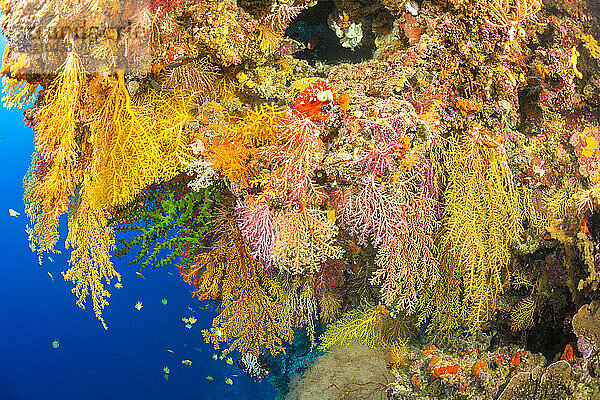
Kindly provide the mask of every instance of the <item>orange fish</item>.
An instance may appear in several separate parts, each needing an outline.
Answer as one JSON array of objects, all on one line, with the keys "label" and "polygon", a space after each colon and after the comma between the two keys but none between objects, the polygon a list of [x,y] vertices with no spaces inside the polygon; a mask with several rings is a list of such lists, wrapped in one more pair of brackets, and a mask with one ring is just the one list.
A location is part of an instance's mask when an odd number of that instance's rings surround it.
[{"label": "orange fish", "polygon": [[574,359],[574,352],[573,347],[570,343],[565,346],[565,349],[560,359],[570,361]]},{"label": "orange fish", "polygon": [[438,348],[436,346],[432,345],[428,345],[424,351],[423,354],[424,356],[428,356],[432,354],[437,352],[438,350]]},{"label": "orange fish", "polygon": [[436,368],[433,373],[434,378],[438,378],[442,375],[447,374],[454,374],[459,370],[459,366],[457,365],[448,365],[450,366],[445,366]]},{"label": "orange fish", "polygon": [[418,376],[417,377],[416,375],[411,377],[411,381],[415,387],[421,387],[421,382]]},{"label": "orange fish", "polygon": [[350,101],[349,95],[344,93],[339,96],[338,101],[339,104],[341,109],[344,113],[346,116],[349,109],[349,99]]}]

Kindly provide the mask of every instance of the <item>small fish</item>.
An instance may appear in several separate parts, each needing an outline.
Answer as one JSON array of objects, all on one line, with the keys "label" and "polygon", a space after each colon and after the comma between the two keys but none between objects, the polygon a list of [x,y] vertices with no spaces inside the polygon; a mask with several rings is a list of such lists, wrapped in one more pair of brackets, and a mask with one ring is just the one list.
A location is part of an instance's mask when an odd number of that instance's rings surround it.
[{"label": "small fish", "polygon": [[341,94],[338,99],[338,105],[339,103],[341,109],[344,113],[346,116],[349,109],[349,95],[344,93],[345,94]]},{"label": "small fish", "polygon": [[190,312],[193,312],[194,311],[192,307],[189,306],[187,307]]},{"label": "small fish", "polygon": [[189,321],[189,319],[184,317],[183,319],[182,317],[182,322],[186,323],[186,325]]},{"label": "small fish", "polygon": [[136,270],[135,274],[142,279],[146,280],[146,278],[141,272],[137,271]]},{"label": "small fish", "polygon": [[197,319],[194,317],[192,316],[188,318],[188,322],[191,324],[193,324],[197,322]]},{"label": "small fish", "polygon": [[166,382],[167,380],[168,382],[169,376],[168,374],[164,374],[163,377],[163,378]]},{"label": "small fish", "polygon": [[15,218],[19,216],[20,214],[20,213],[10,208],[8,210],[9,214],[11,217],[15,217]]},{"label": "small fish", "polygon": [[167,273],[172,276],[173,276],[173,273],[169,272]]},{"label": "small fish", "polygon": [[118,282],[113,286],[117,289],[122,289],[123,287],[123,285],[119,282]]},{"label": "small fish", "polygon": [[314,36],[310,38],[306,45],[307,49],[312,50],[316,49],[319,43],[319,38],[316,36]]},{"label": "small fish", "polygon": [[411,377],[411,381],[414,386],[420,388],[422,386],[421,381],[419,377],[415,375]]},{"label": "small fish", "polygon": [[54,279],[51,273],[48,271],[47,273],[53,282],[54,282]]},{"label": "small fish", "polygon": [[182,360],[181,364],[182,363],[184,365],[190,366],[192,365],[192,361],[187,359],[186,360]]},{"label": "small fish", "polygon": [[222,360],[226,357],[224,355],[220,355],[219,358],[219,360]]},{"label": "small fish", "polygon": [[212,381],[215,379],[211,376],[206,376],[206,378],[208,381]]},{"label": "small fish", "polygon": [[569,342],[565,347],[565,348],[562,355],[561,356],[560,360],[566,360],[570,361],[574,359],[574,352],[573,347]]},{"label": "small fish", "polygon": [[167,304],[167,299],[163,298],[161,301],[164,306],[168,305]]},{"label": "small fish", "polygon": [[229,357],[226,359],[226,363],[230,365],[233,365],[233,361],[231,357]]},{"label": "small fish", "polygon": [[55,262],[53,258],[49,256],[48,255],[48,260],[51,262]]},{"label": "small fish", "polygon": [[192,325],[188,323],[189,324],[187,324],[184,326],[188,329],[191,329],[192,327]]},{"label": "small fish", "polygon": [[213,354],[212,357],[213,360],[217,360],[218,358],[217,354]]},{"label": "small fish", "polygon": [[165,374],[169,374],[170,373],[170,369],[167,367],[169,366],[165,366],[163,369],[163,371]]},{"label": "small fish", "polygon": [[141,301],[139,301],[135,304],[134,308],[135,307],[138,311],[142,309],[143,306]]},{"label": "small fish", "polygon": [[56,349],[60,346],[60,342],[58,340],[54,340],[52,343],[52,347],[55,349]]},{"label": "small fish", "polygon": [[225,383],[229,385],[233,385],[233,380],[230,378],[226,378],[225,381]]},{"label": "small fish", "polygon": [[174,353],[174,351],[170,349],[166,349],[166,351],[172,354]]}]

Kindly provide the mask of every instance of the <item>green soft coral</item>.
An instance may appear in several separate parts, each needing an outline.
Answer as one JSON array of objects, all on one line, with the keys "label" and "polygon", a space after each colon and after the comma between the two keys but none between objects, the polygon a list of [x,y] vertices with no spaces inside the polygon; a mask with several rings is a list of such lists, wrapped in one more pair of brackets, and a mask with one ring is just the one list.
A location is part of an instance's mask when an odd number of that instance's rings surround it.
[{"label": "green soft coral", "polygon": [[[141,247],[137,255],[129,264],[142,262],[141,270],[152,264],[154,269],[173,262],[180,255],[182,265],[190,265],[198,251],[203,248],[203,239],[210,226],[212,206],[219,201],[220,192],[213,185],[198,192],[190,191],[178,197],[176,189],[171,188],[158,195],[159,199],[150,199],[156,202],[156,207],[150,210],[143,209],[143,207],[135,207],[120,216],[120,221],[127,221],[114,229],[120,232],[134,232],[134,236],[129,240],[123,238],[118,240],[122,246],[116,254],[119,258],[131,251],[135,247]],[[159,257],[162,250],[167,250],[167,254]]]}]

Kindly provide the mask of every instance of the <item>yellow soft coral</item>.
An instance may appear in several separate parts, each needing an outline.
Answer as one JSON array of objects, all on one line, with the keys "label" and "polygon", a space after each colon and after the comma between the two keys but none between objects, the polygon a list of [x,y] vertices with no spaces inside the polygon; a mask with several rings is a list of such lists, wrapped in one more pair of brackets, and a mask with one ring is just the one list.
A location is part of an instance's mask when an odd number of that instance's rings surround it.
[{"label": "yellow soft coral", "polygon": [[269,103],[265,103],[250,110],[247,114],[242,117],[237,117],[229,114],[230,124],[225,134],[230,140],[237,140],[247,145],[254,147],[258,147],[272,144],[278,138],[279,132],[278,127],[279,121],[285,114],[286,108]]},{"label": "yellow soft coral", "polygon": [[80,175],[77,170],[78,153],[79,147],[76,141],[77,131],[77,126],[81,104],[80,97],[85,78],[78,58],[75,53],[70,53],[61,72],[48,90],[46,96],[46,103],[35,116],[35,130],[36,150],[44,154],[44,158],[51,160],[50,165],[44,178],[36,188],[36,196],[40,198],[46,210],[57,216],[66,211],[75,187],[80,179]]},{"label": "yellow soft coral", "polygon": [[441,239],[442,266],[440,272],[441,278],[435,285],[427,289],[421,302],[422,310],[420,321],[431,318],[430,333],[438,339],[443,339],[464,321],[473,331],[478,331],[483,321],[487,320],[496,306],[496,298],[503,291],[502,273],[508,270],[511,258],[510,247],[511,241],[519,237],[523,230],[519,198],[504,154],[494,149],[481,146],[471,138],[463,138],[453,146],[448,166],[450,178],[445,210],[444,230]]},{"label": "yellow soft coral", "polygon": [[25,81],[6,77],[2,79],[3,85],[3,93],[6,93],[2,99],[4,106],[9,109],[16,107],[23,108],[32,100],[36,93],[37,84],[31,84]]},{"label": "yellow soft coral", "polygon": [[228,142],[212,147],[207,150],[206,156],[213,164],[215,169],[220,171],[223,176],[227,178],[230,182],[235,183],[243,187],[247,187],[251,181],[256,177],[256,170],[250,165],[250,161],[253,155],[256,154],[256,149],[246,147],[240,139],[239,141]]},{"label": "yellow soft coral", "polygon": [[329,326],[325,332],[320,338],[321,342],[318,349],[322,351],[327,351],[336,346],[345,346],[355,341],[361,344],[372,348],[384,345],[383,328],[383,322],[388,317],[386,311],[381,307],[375,307],[364,311],[358,310],[351,311],[343,315],[341,319]]},{"label": "yellow soft coral", "polygon": [[79,59],[75,53],[70,53],[57,77],[46,91],[45,102],[35,116],[35,145],[37,153],[25,183],[26,188],[25,201],[28,205],[28,213],[34,225],[31,231],[34,245],[40,251],[52,251],[58,239],[58,217],[67,210],[75,189],[81,180],[81,172],[78,166],[79,156],[79,147],[77,142],[79,114],[80,113],[82,88],[86,81]]},{"label": "yellow soft coral", "polygon": [[108,329],[102,317],[102,310],[109,302],[105,299],[111,296],[105,288],[101,280],[105,279],[108,285],[114,277],[120,282],[120,275],[116,272],[110,259],[110,251],[114,249],[114,234],[112,228],[108,226],[107,222],[110,215],[101,209],[96,209],[91,206],[86,192],[80,192],[72,207],[68,225],[69,231],[66,242],[66,248],[73,247],[69,263],[72,267],[63,273],[64,279],[72,282],[76,285],[72,290],[77,297],[77,305],[84,309],[87,296],[91,295],[93,306],[96,316],[101,322],[104,328]]},{"label": "yellow soft coral", "polygon": [[290,342],[293,336],[291,329],[280,323],[279,318],[282,308],[283,291],[279,285],[263,273],[261,264],[253,258],[249,246],[242,237],[233,218],[222,218],[216,224],[212,231],[220,237],[212,246],[210,250],[202,253],[194,265],[187,269],[183,268],[181,272],[185,281],[195,286],[194,295],[201,300],[210,299],[220,299],[220,313],[213,321],[213,327],[203,332],[206,342],[214,344],[215,349],[219,349],[221,343],[229,343],[229,347],[224,353],[236,350],[243,354],[251,353],[257,356],[263,348],[274,354],[284,350],[282,342]]},{"label": "yellow soft coral", "polygon": [[101,85],[104,89],[105,100],[93,117],[90,127],[90,140],[94,149],[91,161],[90,200],[96,208],[122,205],[128,203],[145,187],[156,182],[173,178],[181,169],[181,162],[190,151],[189,146],[191,139],[184,127],[193,118],[188,112],[194,99],[194,94],[179,88],[164,94],[152,94],[133,104],[124,85],[123,75],[121,71],[118,75],[118,84],[109,78]]}]

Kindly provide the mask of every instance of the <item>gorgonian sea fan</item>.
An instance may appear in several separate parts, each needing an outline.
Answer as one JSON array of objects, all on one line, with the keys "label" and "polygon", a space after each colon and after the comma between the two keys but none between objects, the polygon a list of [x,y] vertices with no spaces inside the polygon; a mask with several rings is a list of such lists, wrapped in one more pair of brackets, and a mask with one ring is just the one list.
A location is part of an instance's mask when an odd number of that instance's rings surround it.
[{"label": "gorgonian sea fan", "polygon": [[260,157],[270,161],[273,166],[273,170],[277,171],[272,180],[274,190],[278,193],[286,194],[290,200],[296,200],[300,202],[317,203],[323,200],[326,196],[323,192],[321,187],[315,184],[313,180],[314,171],[318,166],[318,156],[321,152],[322,143],[319,137],[320,132],[316,124],[307,118],[302,119],[295,116],[291,116],[281,119],[279,126],[282,142],[276,146],[270,146],[259,152]]},{"label": "gorgonian sea fan", "polygon": [[366,181],[360,189],[349,189],[344,198],[344,202],[340,213],[342,225],[350,230],[350,234],[355,237],[358,244],[365,245],[371,240],[375,246],[388,242],[395,241],[397,232],[401,234],[406,233],[406,221],[403,217],[407,205],[394,198],[383,189],[382,185],[371,178],[366,178]]},{"label": "gorgonian sea fan", "polygon": [[394,163],[396,159],[402,158],[404,154],[402,150],[406,148],[406,142],[410,143],[411,137],[407,131],[416,124],[417,120],[415,114],[408,112],[395,115],[393,117],[370,119],[363,124],[362,129],[369,129],[372,133],[371,145],[363,151],[361,155],[354,163],[363,169],[364,175],[373,177],[377,174],[383,175],[388,171],[394,170]]},{"label": "gorgonian sea fan", "polygon": [[254,257],[263,265],[263,269],[268,272],[272,271],[275,263],[272,255],[275,243],[276,235],[273,218],[268,205],[264,202],[252,205],[242,198],[238,198],[236,204],[234,212],[237,224],[243,236],[249,243]]},{"label": "gorgonian sea fan", "polygon": [[278,262],[278,267],[282,270],[292,274],[313,273],[319,271],[323,262],[329,258],[337,259],[341,257],[343,253],[342,249],[334,242],[338,232],[338,228],[333,221],[327,217],[327,212],[317,208],[307,207],[301,207],[300,209],[277,215],[275,219],[275,228],[277,232],[277,239],[273,253]]},{"label": "gorgonian sea fan", "polygon": [[333,259],[329,258],[323,263],[320,270],[315,275],[315,282],[314,287],[316,296],[320,299],[327,294],[330,289],[335,286],[340,279],[342,275],[343,262],[338,259]]}]

